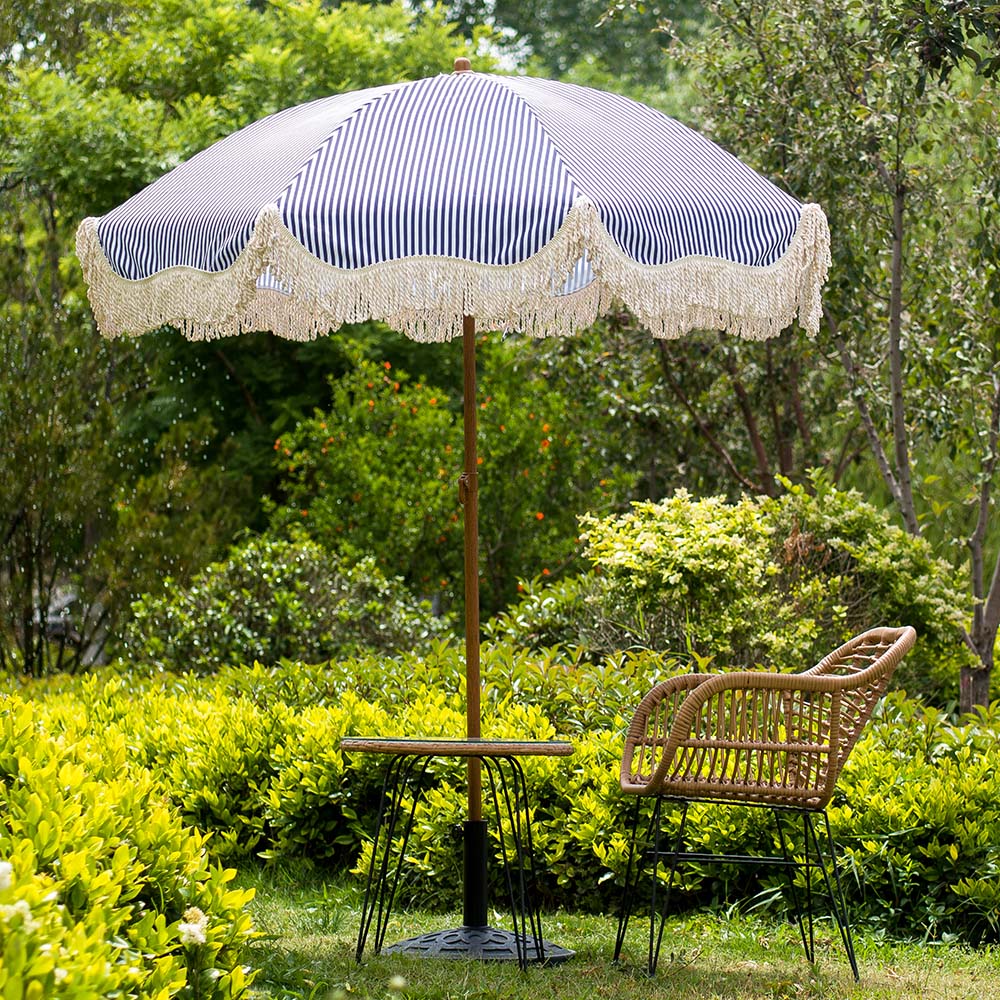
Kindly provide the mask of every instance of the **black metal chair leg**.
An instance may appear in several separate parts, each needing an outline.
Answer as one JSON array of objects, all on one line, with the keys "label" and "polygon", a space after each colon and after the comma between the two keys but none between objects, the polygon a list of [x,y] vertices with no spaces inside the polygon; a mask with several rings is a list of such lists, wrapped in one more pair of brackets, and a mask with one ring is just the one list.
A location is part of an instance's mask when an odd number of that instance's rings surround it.
[{"label": "black metal chair leg", "polygon": [[657,821],[657,847],[654,852],[653,884],[654,888],[654,900],[651,906],[650,952],[648,970],[650,975],[655,974],[674,881],[684,843],[684,839],[689,803],[685,800],[682,805],[680,822],[671,857],[670,873],[660,915],[659,929],[656,938],[655,950],[652,949],[652,923],[655,919],[656,913],[655,900],[656,874],[659,858],[658,844],[660,819],[660,799],[657,799],[656,815]]},{"label": "black metal chair leg", "polygon": [[615,942],[613,961],[618,962],[621,954],[642,868],[641,861],[636,864],[637,871],[634,880],[632,874],[642,798],[637,796],[632,809],[631,830],[629,841],[629,849],[618,925]]},{"label": "black metal chair leg", "polygon": [[[796,863],[794,857],[789,851],[780,809],[775,807],[772,811],[774,816],[785,866],[796,919],[807,961],[814,962],[814,952],[810,923],[810,932],[808,937],[798,892],[795,882],[796,874],[803,867]],[[805,873],[808,879],[808,867]]]},{"label": "black metal chair leg", "polygon": [[817,856],[831,904],[831,909],[839,930],[841,937],[855,981],[860,979],[849,921],[849,917],[840,876],[835,843],[828,815],[824,809],[823,815],[827,842],[829,850],[830,864],[834,876],[832,881],[810,817],[810,829],[816,850]]}]

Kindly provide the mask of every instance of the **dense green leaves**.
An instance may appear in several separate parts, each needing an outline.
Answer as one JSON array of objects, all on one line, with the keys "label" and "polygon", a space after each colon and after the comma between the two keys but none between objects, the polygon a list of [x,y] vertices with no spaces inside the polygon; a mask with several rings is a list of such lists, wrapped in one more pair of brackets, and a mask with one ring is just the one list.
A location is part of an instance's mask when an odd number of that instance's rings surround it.
[{"label": "dense green leaves", "polygon": [[[0,989],[5,997],[62,997],[73,1000],[123,995],[160,1000],[178,996],[236,1000],[253,979],[240,962],[252,928],[244,907],[253,893],[227,887],[236,873],[211,864],[205,850],[205,836],[181,825],[176,811],[163,804],[161,785],[130,757],[122,734],[93,729],[87,712],[74,718],[50,716],[16,696],[9,696],[0,723]],[[79,689],[85,700],[101,697],[94,684]],[[54,723],[60,734],[56,738],[48,728]]]},{"label": "dense green leaves", "polygon": [[123,651],[136,662],[167,670],[209,672],[228,664],[260,660],[271,664],[286,656],[313,661],[366,651],[417,648],[448,628],[448,621],[432,616],[428,607],[420,605],[397,580],[384,578],[371,557],[345,565],[299,531],[293,531],[291,541],[256,536],[232,548],[225,560],[208,566],[185,587],[166,579],[161,593],[138,600],[124,635]]},{"label": "dense green leaves", "polygon": [[816,474],[810,487],[792,486],[778,498],[748,498],[730,504],[723,497],[693,498],[683,490],[659,503],[635,503],[627,515],[584,519],[585,553],[593,568],[579,578],[550,586],[534,584],[517,604],[493,624],[491,634],[542,647],[555,643],[581,643],[596,657],[624,648],[659,650],[684,658],[700,670],[707,662],[718,668],[764,666],[796,671],[810,665],[853,635],[875,625],[914,625],[921,639],[897,681],[912,691],[942,699],[953,698],[958,664],[966,662],[969,654],[960,637],[962,596],[954,573],[923,540],[909,536],[854,492],[837,491]]},{"label": "dense green leaves", "polygon": [[[309,858],[320,864],[365,868],[379,798],[381,773],[366,754],[343,755],[338,742],[343,735],[460,736],[465,726],[459,647],[440,644],[425,655],[371,656],[314,666],[295,663],[234,667],[210,678],[105,674],[99,681],[64,680],[34,687],[35,712],[52,736],[73,742],[84,729],[97,732],[134,774],[169,798],[188,821],[213,834],[208,846],[229,860],[261,853],[274,859]],[[996,713],[967,717],[959,723],[896,694],[875,717],[846,766],[830,809],[831,825],[848,858],[845,884],[853,917],[891,934],[939,939],[947,935],[973,943],[997,940],[1000,800],[991,775],[999,765]],[[571,739],[576,751],[572,758],[525,760],[541,889],[551,904],[614,912],[627,860],[628,799],[617,788],[623,731],[640,697],[654,682],[679,670],[680,664],[647,653],[594,663],[560,650],[532,653],[497,645],[486,649],[482,668],[487,682],[483,734],[497,738]],[[435,760],[417,811],[401,891],[406,899],[454,907],[461,883],[461,851],[450,830],[465,810],[464,765],[460,760]],[[782,875],[748,869],[687,866],[682,874],[680,905],[750,903],[780,907],[786,887]],[[773,853],[778,846],[766,810],[733,811],[698,805],[692,818],[700,849]],[[166,877],[176,846],[154,826],[132,836],[161,842],[147,878]],[[51,828],[38,823],[36,838],[49,838]],[[0,773],[10,764],[0,741]],[[801,850],[800,832],[791,831],[793,849]],[[83,773],[104,763],[82,761]]]},{"label": "dense green leaves", "polygon": [[[346,375],[331,381],[332,405],[277,439],[273,447],[284,503],[271,513],[272,532],[299,525],[332,552],[353,561],[370,552],[384,573],[402,576],[414,591],[448,605],[462,594],[463,524],[456,483],[463,466],[462,401],[439,387],[414,378],[390,362],[358,361]],[[477,410],[480,493],[480,543],[484,610],[488,614],[511,601],[519,578],[556,573],[575,554],[576,513],[608,506],[618,484],[601,477],[602,463],[584,447],[587,421],[574,412],[570,394],[545,372],[518,367],[517,346],[489,344],[484,338]]]},{"label": "dense green leaves", "polygon": [[[72,248],[74,231],[82,216],[103,213],[198,149],[270,111],[345,88],[429,75],[447,69],[466,46],[438,8],[418,14],[400,4],[328,6],[316,0],[283,0],[265,5],[199,0],[135,1],[118,3],[17,5],[0,20],[3,112],[0,116],[0,270],[6,292],[0,304],[0,542],[0,666],[30,673],[84,666],[101,657],[105,636],[116,633],[131,601],[169,576],[184,585],[196,570],[221,554],[240,527],[261,526],[259,496],[273,488],[270,443],[327,396],[326,376],[339,371],[335,346],[265,344],[260,336],[237,348],[229,344],[189,345],[167,331],[131,345],[101,343],[93,329]],[[73,621],[59,617],[64,603],[73,600]]]},{"label": "dense green leaves", "polygon": [[997,49],[996,5],[894,2],[876,5],[720,0],[711,5],[720,26],[690,53],[708,102],[707,126],[720,138],[802,198],[820,202],[831,220],[833,266],[825,295],[823,345],[842,390],[842,405],[830,413],[848,450],[852,424],[862,432],[870,461],[849,478],[871,489],[877,472],[881,490],[911,534],[923,534],[956,564],[969,557],[968,589],[975,604],[965,628],[979,662],[962,673],[962,706],[986,702],[1000,615],[1000,575],[994,574],[998,548],[993,509],[1000,427],[993,207],[995,203],[998,121],[994,72]]}]

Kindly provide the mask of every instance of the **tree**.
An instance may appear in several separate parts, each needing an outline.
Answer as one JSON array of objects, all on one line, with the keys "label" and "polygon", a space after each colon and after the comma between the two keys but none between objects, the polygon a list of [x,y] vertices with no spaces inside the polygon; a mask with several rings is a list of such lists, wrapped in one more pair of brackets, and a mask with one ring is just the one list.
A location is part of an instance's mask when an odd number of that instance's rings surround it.
[{"label": "tree", "polygon": [[[402,577],[416,593],[434,598],[442,608],[461,603],[463,566],[462,523],[456,487],[462,461],[462,399],[389,363],[359,359],[342,377],[331,380],[332,403],[275,440],[273,450],[284,501],[272,511],[271,530],[281,535],[300,524],[314,539],[342,559],[357,560],[371,553],[383,574]],[[519,578],[556,577],[576,553],[577,515],[589,510],[606,510],[621,494],[621,484],[603,468],[602,456],[587,452],[570,400],[546,374],[518,364],[521,345],[492,344],[486,336],[480,345],[479,448],[482,458],[479,517],[483,608],[487,616],[505,607],[516,595]],[[448,349],[424,346],[424,354]]]},{"label": "tree", "polygon": [[[846,390],[882,483],[907,531],[927,536],[946,551],[963,538],[968,549],[970,589],[980,603],[962,637],[975,657],[961,669],[961,708],[987,703],[1000,611],[1000,573],[991,514],[1000,401],[998,389],[995,271],[990,190],[996,190],[997,161],[977,152],[998,135],[995,93],[997,11],[989,4],[844,3],[823,7],[794,0],[776,6],[756,0],[726,0],[710,5],[719,27],[689,54],[705,84],[710,126],[719,138],[755,160],[767,174],[781,177],[796,194],[822,203],[831,221],[834,262],[825,299],[826,330],[820,342],[846,379]],[[953,488],[947,502],[965,510],[960,537],[937,537],[928,489],[946,479]],[[943,468],[926,466],[929,455],[947,458]]]}]

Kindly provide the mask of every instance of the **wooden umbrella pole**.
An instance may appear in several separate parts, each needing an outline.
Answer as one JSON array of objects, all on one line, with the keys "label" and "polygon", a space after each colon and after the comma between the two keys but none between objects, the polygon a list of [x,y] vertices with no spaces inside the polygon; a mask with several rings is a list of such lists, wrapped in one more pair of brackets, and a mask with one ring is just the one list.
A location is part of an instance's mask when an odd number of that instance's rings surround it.
[{"label": "wooden umbrella pole", "polygon": [[[477,406],[475,320],[470,315],[463,318],[463,377],[464,469],[460,482],[460,497],[464,510],[465,630],[467,733],[468,738],[480,738],[480,629],[478,544]],[[468,819],[476,822],[482,818],[482,800],[480,762],[471,758],[468,763]]]}]

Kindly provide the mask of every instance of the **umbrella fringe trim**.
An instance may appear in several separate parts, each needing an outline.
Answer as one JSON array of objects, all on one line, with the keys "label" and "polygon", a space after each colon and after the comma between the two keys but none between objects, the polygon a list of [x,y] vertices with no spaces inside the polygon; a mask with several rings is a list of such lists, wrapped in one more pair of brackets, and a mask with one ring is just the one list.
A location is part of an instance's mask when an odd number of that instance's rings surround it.
[{"label": "umbrella fringe trim", "polygon": [[[268,205],[259,214],[251,240],[230,268],[216,273],[179,266],[138,281],[122,278],[113,269],[99,243],[96,219],[85,219],[77,233],[77,247],[97,325],[106,336],[140,333],[167,324],[178,327],[191,340],[202,340],[266,328],[292,340],[310,340],[345,323],[379,319],[418,341],[447,341],[462,334],[462,315],[474,315],[481,329],[518,330],[531,336],[566,335],[588,326],[617,303],[623,304],[658,338],[676,338],[693,329],[723,329],[747,339],[772,338],[797,319],[810,334],[818,331],[821,314],[820,292],[830,264],[829,230],[820,206],[804,204],[795,235],[781,259],[763,268],[706,257],[687,257],[664,265],[639,265],[622,251],[587,198],[577,199],[554,238],[525,262],[498,266],[442,257],[415,257],[352,270],[336,269],[310,254],[283,224],[277,206]],[[558,295],[567,275],[586,249],[596,280],[572,294]],[[262,273],[282,289],[256,286]]]}]

